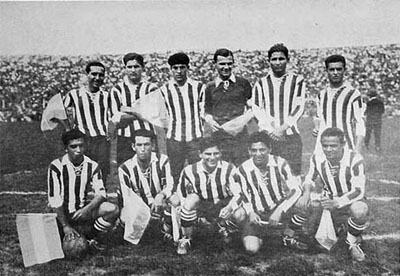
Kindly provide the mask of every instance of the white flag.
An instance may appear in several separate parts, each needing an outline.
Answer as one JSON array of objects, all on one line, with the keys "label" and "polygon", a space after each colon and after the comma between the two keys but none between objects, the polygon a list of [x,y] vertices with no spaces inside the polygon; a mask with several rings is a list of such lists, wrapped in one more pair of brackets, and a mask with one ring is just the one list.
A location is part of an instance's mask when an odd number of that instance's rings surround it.
[{"label": "white flag", "polygon": [[41,129],[42,131],[46,131],[51,130],[57,127],[57,122],[52,119],[66,120],[67,116],[60,93],[58,93],[52,97],[49,101],[46,107],[43,112],[42,116],[41,125]]}]

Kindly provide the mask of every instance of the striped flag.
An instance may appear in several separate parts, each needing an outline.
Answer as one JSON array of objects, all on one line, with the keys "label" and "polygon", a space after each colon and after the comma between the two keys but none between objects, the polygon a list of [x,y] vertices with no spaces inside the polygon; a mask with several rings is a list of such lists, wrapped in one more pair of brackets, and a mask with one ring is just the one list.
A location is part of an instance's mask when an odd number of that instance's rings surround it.
[{"label": "striped flag", "polygon": [[27,267],[37,264],[45,263],[55,259],[65,258],[61,246],[61,242],[56,222],[56,214],[49,213],[47,214],[32,214],[17,214],[16,218],[17,230],[22,254],[24,266]]}]

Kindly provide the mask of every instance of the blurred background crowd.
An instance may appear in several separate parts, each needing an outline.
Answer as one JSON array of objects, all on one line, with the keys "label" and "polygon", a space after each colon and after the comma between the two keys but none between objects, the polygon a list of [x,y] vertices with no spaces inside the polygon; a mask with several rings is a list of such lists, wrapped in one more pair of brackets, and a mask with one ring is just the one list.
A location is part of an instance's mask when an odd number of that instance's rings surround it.
[{"label": "blurred background crowd", "polygon": [[[97,59],[103,62],[107,69],[104,89],[108,91],[121,79],[123,72],[122,58],[123,54],[117,55],[75,56],[47,56],[43,55],[21,56],[0,56],[0,122],[10,122],[40,120],[42,112],[50,98],[59,91],[63,95],[70,90],[79,86],[85,79],[84,67],[89,60]],[[385,102],[387,116],[400,115],[400,44],[374,46],[311,49],[293,50],[290,54],[290,69],[296,71],[304,76],[307,81],[308,99],[306,114],[309,115],[313,113],[313,103],[320,90],[327,84],[327,80],[324,65],[324,59],[331,54],[341,54],[345,56],[347,61],[347,78],[365,96],[371,91],[377,92]],[[238,51],[234,53],[235,59],[235,73],[246,78],[253,84],[259,78],[265,75],[269,69],[266,51]],[[156,83],[160,86],[168,79],[170,74],[167,59],[171,52],[161,53],[144,54],[146,65],[146,74],[149,81]],[[190,69],[192,78],[199,80],[205,83],[213,79],[216,75],[212,60],[213,52],[188,52],[191,59]]]}]

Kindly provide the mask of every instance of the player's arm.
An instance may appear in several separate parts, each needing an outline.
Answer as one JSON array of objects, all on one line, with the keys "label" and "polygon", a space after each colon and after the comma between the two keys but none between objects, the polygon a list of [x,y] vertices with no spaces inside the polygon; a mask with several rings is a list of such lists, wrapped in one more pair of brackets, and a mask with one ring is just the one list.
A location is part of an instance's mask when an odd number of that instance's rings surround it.
[{"label": "player's arm", "polygon": [[320,101],[320,95],[317,95],[317,100],[315,100],[316,108],[316,113],[314,117],[313,118],[313,124],[314,126],[313,131],[312,133],[315,138],[316,136],[317,138],[320,127],[322,117],[323,119],[322,112],[322,107]]},{"label": "player's arm", "polygon": [[204,92],[204,119],[206,123],[210,125],[213,131],[217,131],[217,130],[221,129],[221,127],[218,122],[215,121],[212,115],[213,105],[212,92],[214,85],[215,87],[215,82],[212,82],[207,85]]},{"label": "player's arm", "polygon": [[97,166],[94,171],[91,178],[90,183],[87,183],[88,186],[89,184],[94,192],[94,197],[87,205],[80,209],[75,212],[72,218],[73,220],[77,220],[81,218],[88,218],[92,215],[90,214],[95,210],[99,208],[100,204],[106,201],[106,193],[104,185],[102,178],[102,174],[99,166],[97,164]]},{"label": "player's arm", "polygon": [[358,96],[355,99],[352,104],[352,106],[354,113],[355,125],[356,145],[356,150],[357,152],[361,152],[362,146],[366,131],[364,118],[363,117],[363,103],[359,92],[357,91]]},{"label": "player's arm", "polygon": [[286,160],[282,159],[278,159],[278,164],[280,168],[280,172],[284,179],[288,189],[288,193],[286,197],[275,209],[271,215],[269,219],[269,225],[277,225],[279,222],[283,213],[286,213],[296,202],[300,198],[301,194],[301,180],[299,177],[295,177],[291,172],[289,165]]},{"label": "player's arm", "polygon": [[163,184],[162,189],[156,196],[152,208],[161,207],[165,201],[166,200],[168,201],[176,207],[180,205],[179,204],[178,196],[173,194],[177,188],[175,184],[174,185],[174,180],[171,173],[170,164],[168,158],[165,158],[162,162],[161,167],[161,171],[164,172],[160,179],[162,186]]},{"label": "player's arm", "polygon": [[336,200],[338,204],[337,208],[341,208],[349,205],[356,201],[360,200],[364,197],[365,191],[365,181],[366,183],[365,170],[364,161],[361,155],[357,154],[354,158],[350,169],[351,173],[351,180],[350,178],[351,187],[350,191],[349,191],[338,198]]},{"label": "player's arm", "polygon": [[219,216],[222,218],[228,218],[234,211],[240,207],[245,200],[245,196],[242,191],[240,184],[235,180],[235,170],[236,170],[233,165],[229,165],[233,167],[232,168],[228,177],[227,190],[228,193],[231,198],[229,202],[225,207],[221,209]]},{"label": "player's arm", "polygon": [[287,122],[286,122],[281,126],[281,130],[284,131],[293,126],[294,126],[303,114],[304,113],[305,103],[306,87],[304,79],[302,79],[296,84],[296,88],[294,97],[293,101],[294,103],[292,112],[289,115]]}]

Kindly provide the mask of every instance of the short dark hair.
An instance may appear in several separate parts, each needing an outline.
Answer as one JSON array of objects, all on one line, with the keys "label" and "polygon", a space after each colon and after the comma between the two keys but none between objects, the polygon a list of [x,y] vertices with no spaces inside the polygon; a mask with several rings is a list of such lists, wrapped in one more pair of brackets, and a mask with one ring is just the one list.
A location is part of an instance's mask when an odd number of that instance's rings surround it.
[{"label": "short dark hair", "polygon": [[200,140],[199,147],[201,153],[205,151],[205,150],[209,148],[216,147],[220,150],[220,146],[218,141],[217,140],[210,137],[205,137],[207,138],[203,138]]},{"label": "short dark hair", "polygon": [[262,131],[260,132],[256,132],[251,134],[248,141],[248,147],[250,148],[252,144],[260,142],[264,143],[268,148],[272,148],[271,147],[272,142],[270,137],[266,132]]},{"label": "short dark hair", "polygon": [[325,59],[325,67],[328,68],[329,63],[342,62],[342,63],[344,66],[345,69],[346,67],[346,62],[345,58],[341,55],[339,55],[335,54],[330,56]]},{"label": "short dark hair", "polygon": [[344,133],[341,129],[335,127],[331,127],[324,130],[321,135],[321,141],[323,137],[338,137],[341,143],[343,143],[345,142]]},{"label": "short dark hair", "polygon": [[156,136],[154,132],[146,129],[141,129],[134,131],[132,137],[132,143],[135,143],[135,139],[140,136],[142,137],[146,137],[150,138],[152,142],[154,142],[156,138]]},{"label": "short dark hair", "polygon": [[86,135],[79,130],[75,128],[75,129],[70,130],[62,134],[61,139],[63,143],[63,144],[66,148],[68,146],[70,141],[73,140],[83,138],[85,141],[86,139]]},{"label": "short dark hair", "polygon": [[288,61],[289,59],[289,52],[287,47],[282,43],[280,43],[273,45],[268,51],[268,59],[270,59],[273,53],[276,52],[283,52]]},{"label": "short dark hair", "polygon": [[232,56],[233,63],[234,61],[233,52],[231,50],[224,48],[220,48],[219,50],[218,48],[214,54],[213,59],[216,64],[218,57],[218,56],[227,57]]},{"label": "short dark hair", "polygon": [[136,60],[143,68],[144,66],[144,59],[142,55],[135,53],[127,53],[123,58],[124,65],[126,65],[128,61],[132,60]]},{"label": "short dark hair", "polygon": [[172,67],[174,65],[179,64],[183,64],[188,66],[189,68],[189,64],[190,60],[188,56],[184,53],[183,52],[179,52],[179,53],[174,54],[169,57],[168,60],[168,64]]},{"label": "short dark hair", "polygon": [[86,73],[89,74],[91,69],[90,67],[95,66],[102,67],[104,70],[105,72],[105,68],[104,64],[99,61],[92,61],[88,62],[88,63],[85,68]]}]

